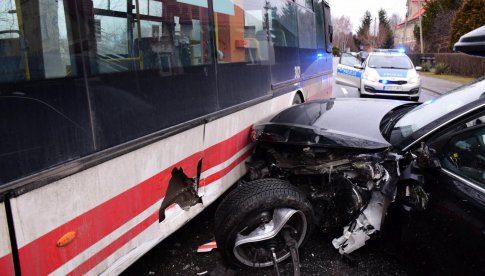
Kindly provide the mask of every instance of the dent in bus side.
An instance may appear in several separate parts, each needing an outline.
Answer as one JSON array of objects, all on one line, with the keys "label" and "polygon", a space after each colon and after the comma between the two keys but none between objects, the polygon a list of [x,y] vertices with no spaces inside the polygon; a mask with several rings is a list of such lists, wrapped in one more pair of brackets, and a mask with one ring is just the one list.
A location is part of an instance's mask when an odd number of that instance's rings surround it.
[{"label": "dent in bus side", "polygon": [[183,168],[174,168],[172,171],[172,177],[169,182],[169,185],[167,189],[166,194],[162,202],[161,206],[159,210],[159,222],[165,221],[165,210],[173,204],[177,204],[185,211],[189,209],[190,207],[202,202],[202,198],[198,196],[198,180],[200,176],[202,164],[202,160],[200,160],[198,164],[197,173],[197,178],[190,178],[184,173]]}]

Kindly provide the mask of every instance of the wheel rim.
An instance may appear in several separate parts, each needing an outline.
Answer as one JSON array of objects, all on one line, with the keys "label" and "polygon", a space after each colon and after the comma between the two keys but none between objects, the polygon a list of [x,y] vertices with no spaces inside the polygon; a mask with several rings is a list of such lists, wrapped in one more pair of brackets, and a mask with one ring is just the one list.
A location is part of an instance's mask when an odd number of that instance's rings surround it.
[{"label": "wheel rim", "polygon": [[283,235],[283,231],[288,231],[293,239],[297,241],[298,247],[304,241],[308,227],[306,218],[303,212],[294,209],[286,208],[278,208],[273,210],[272,220],[262,221],[255,229],[249,230],[245,226],[237,235],[233,251],[235,257],[243,264],[252,267],[267,267],[273,265],[272,250],[276,255],[276,260],[278,263],[284,260],[290,256],[290,252],[284,241]]}]

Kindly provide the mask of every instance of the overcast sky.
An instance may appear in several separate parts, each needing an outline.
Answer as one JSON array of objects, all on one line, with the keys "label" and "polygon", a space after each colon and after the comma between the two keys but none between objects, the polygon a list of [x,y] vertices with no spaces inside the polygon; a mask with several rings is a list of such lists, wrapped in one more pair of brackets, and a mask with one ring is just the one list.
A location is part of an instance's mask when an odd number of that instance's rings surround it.
[{"label": "overcast sky", "polygon": [[331,8],[332,16],[340,17],[341,15],[345,15],[349,17],[352,21],[354,33],[358,29],[361,20],[366,10],[369,10],[374,18],[378,16],[378,10],[382,8],[387,11],[388,17],[390,17],[393,13],[397,13],[401,18],[404,18],[406,11],[406,0],[328,0]]}]

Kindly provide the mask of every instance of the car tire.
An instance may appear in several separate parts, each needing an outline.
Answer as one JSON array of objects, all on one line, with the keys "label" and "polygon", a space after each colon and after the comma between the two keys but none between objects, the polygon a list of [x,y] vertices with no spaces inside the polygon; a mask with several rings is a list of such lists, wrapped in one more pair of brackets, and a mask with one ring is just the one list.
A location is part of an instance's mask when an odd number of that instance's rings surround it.
[{"label": "car tire", "polygon": [[[311,204],[302,192],[296,187],[286,181],[277,179],[260,179],[241,185],[228,194],[218,207],[215,214],[215,236],[219,252],[227,263],[232,266],[244,268],[273,266],[271,259],[268,259],[268,244],[278,242],[277,250],[278,262],[283,261],[289,257],[281,247],[281,229],[276,237],[255,243],[249,243],[236,249],[236,238],[248,236],[259,228],[263,228],[273,221],[273,215],[279,210],[297,210],[298,216],[293,217],[286,222],[295,224],[290,226],[300,230],[294,232],[294,239],[299,241],[299,246],[303,245],[310,235],[314,227],[314,213]],[[298,221],[307,225],[296,225]],[[286,223],[282,229],[287,226]]]}]

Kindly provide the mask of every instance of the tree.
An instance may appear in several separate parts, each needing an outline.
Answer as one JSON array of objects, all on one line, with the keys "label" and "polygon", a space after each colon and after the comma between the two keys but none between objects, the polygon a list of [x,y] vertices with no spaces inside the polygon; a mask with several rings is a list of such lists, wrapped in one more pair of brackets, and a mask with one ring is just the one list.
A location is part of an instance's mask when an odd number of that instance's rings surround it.
[{"label": "tree", "polygon": [[349,48],[351,48],[352,40],[352,24],[350,18],[343,15],[339,17],[332,17],[332,22],[334,30],[334,38],[333,45],[339,48],[340,52],[345,52]]},{"label": "tree", "polygon": [[398,24],[402,22],[403,20],[398,14],[394,13],[393,13],[389,20],[389,24],[391,28],[391,30],[395,30],[396,29]]},{"label": "tree", "polygon": [[366,47],[372,46],[372,38],[370,33],[370,29],[373,19],[372,21],[372,16],[370,12],[366,11],[363,18],[361,19],[361,23],[357,32],[357,34],[353,36],[353,39],[355,44],[358,49],[363,49]]},{"label": "tree", "polygon": [[386,49],[390,49],[394,48],[394,35],[392,29],[391,29],[389,20],[387,16],[387,12],[383,9],[380,9],[378,13],[379,21],[379,34],[377,38],[377,42],[380,48]]},{"label": "tree", "polygon": [[[463,0],[427,0],[425,6],[425,11],[422,17],[423,38],[426,52],[446,52],[450,50],[448,45],[449,45],[451,25],[452,20],[455,16],[457,10],[461,7]],[[416,32],[414,32],[416,40],[419,41],[419,27]]]},{"label": "tree", "polygon": [[465,0],[462,6],[458,11],[452,23],[449,44],[450,49],[452,49],[454,44],[458,41],[461,36],[481,26],[485,25],[485,0]]}]

